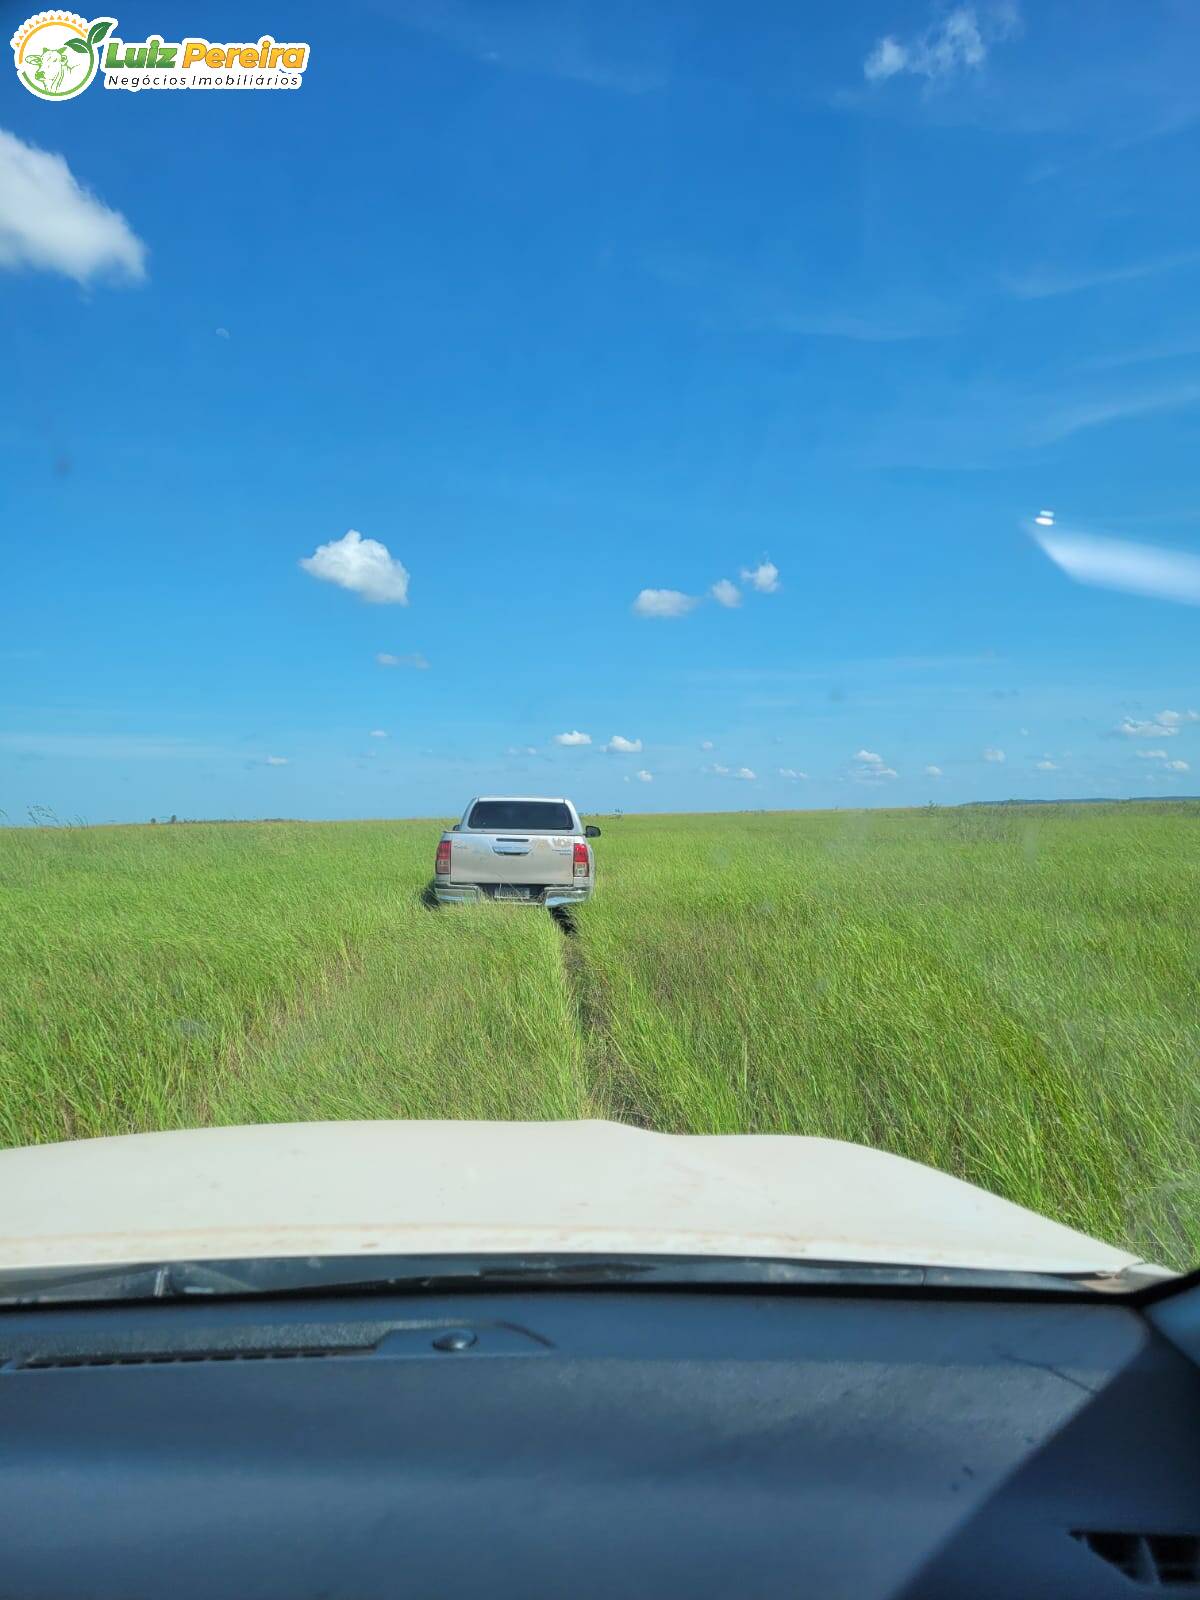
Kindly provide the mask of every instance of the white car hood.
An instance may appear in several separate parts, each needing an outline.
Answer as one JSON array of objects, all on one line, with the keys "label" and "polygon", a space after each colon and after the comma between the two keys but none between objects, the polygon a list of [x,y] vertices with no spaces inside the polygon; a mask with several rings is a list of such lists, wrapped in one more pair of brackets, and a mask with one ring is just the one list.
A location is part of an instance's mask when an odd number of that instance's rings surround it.
[{"label": "white car hood", "polygon": [[1133,1264],[1137,1258],[932,1169],[864,1146],[799,1136],[690,1136],[657,1134],[603,1121],[524,1123],[370,1121],[216,1128],[89,1140],[0,1151],[0,1269],[292,1256],[585,1252],[743,1256],[1061,1273],[1113,1273]]}]

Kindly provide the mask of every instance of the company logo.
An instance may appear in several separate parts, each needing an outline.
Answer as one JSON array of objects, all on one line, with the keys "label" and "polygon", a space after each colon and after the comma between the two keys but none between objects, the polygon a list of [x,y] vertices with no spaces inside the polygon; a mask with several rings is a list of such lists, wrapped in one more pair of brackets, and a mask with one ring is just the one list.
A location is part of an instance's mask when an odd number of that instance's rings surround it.
[{"label": "company logo", "polygon": [[60,100],[77,96],[102,72],[104,88],[134,91],[145,89],[298,89],[309,61],[310,46],[303,42],[278,42],[268,34],[252,42],[214,42],[196,36],[172,43],[157,35],[132,43],[116,36],[116,18],[102,17],[89,22],[75,13],[48,10],[26,20],[11,39],[17,73],[26,88],[41,99]]},{"label": "company logo", "polygon": [[99,68],[101,42],[115,25],[114,17],[98,18],[89,24],[83,17],[63,11],[41,12],[25,22],[11,39],[17,73],[27,89],[41,99],[64,100],[75,97],[90,85]]}]

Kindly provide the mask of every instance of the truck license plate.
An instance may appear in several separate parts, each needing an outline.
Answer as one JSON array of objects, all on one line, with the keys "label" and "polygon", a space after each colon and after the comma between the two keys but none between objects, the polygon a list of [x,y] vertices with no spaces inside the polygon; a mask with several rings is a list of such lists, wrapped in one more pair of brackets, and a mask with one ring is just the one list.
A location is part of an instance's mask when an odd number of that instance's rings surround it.
[{"label": "truck license plate", "polygon": [[528,899],[530,892],[528,888],[501,884],[496,887],[496,899]]}]

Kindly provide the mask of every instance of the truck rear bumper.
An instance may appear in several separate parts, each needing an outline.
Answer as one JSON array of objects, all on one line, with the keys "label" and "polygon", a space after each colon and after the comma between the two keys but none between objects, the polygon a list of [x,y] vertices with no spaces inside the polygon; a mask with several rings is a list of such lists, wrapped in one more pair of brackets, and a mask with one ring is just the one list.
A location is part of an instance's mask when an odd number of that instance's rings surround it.
[{"label": "truck rear bumper", "polygon": [[[563,885],[548,887],[527,897],[509,899],[505,897],[503,902],[518,905],[533,905],[551,908],[559,906],[583,903],[592,896],[592,886],[578,887]],[[443,884],[435,882],[433,889],[435,899],[441,904],[455,904],[472,903],[496,897],[477,885]]]}]

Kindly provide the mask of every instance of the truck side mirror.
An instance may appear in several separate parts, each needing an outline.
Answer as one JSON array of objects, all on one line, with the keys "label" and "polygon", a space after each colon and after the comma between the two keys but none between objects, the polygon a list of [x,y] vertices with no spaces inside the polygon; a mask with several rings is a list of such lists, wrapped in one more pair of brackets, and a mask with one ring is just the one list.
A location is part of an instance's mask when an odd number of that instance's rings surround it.
[{"label": "truck side mirror", "polygon": [[587,825],[584,830],[586,838],[597,838],[601,836],[601,830],[598,826],[592,825]]},{"label": "truck side mirror", "polygon": [[451,831],[459,831],[461,824],[459,823],[454,823],[452,826]]}]

